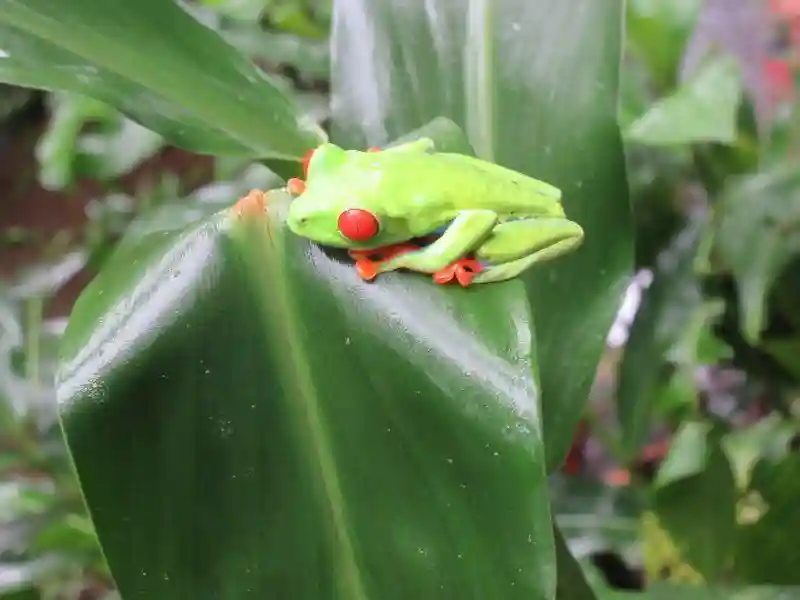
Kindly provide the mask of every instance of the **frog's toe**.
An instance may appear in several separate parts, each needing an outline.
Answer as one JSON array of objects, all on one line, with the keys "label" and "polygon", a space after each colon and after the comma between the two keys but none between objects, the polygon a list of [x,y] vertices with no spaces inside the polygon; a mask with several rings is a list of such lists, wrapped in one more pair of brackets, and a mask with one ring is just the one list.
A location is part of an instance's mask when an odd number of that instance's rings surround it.
[{"label": "frog's toe", "polygon": [[482,271],[485,267],[477,260],[468,258],[458,260],[437,272],[433,274],[433,280],[439,284],[445,284],[450,283],[454,279],[463,287],[468,287],[472,282],[476,275]]},{"label": "frog's toe", "polygon": [[458,262],[455,271],[455,278],[462,287],[466,287],[470,285],[477,274],[481,272],[484,267],[479,261],[472,259],[463,259]]},{"label": "frog's toe", "polygon": [[356,259],[355,268],[359,276],[366,281],[372,281],[377,277],[378,271],[378,263],[367,258],[361,258],[357,260]]},{"label": "frog's toe", "polygon": [[446,284],[450,282],[454,279],[455,275],[455,265],[448,265],[448,266],[434,273],[432,277],[435,283],[442,285]]},{"label": "frog's toe", "polygon": [[298,196],[304,193],[306,188],[306,185],[304,181],[298,178],[292,178],[287,181],[287,189],[290,194],[294,196]]}]

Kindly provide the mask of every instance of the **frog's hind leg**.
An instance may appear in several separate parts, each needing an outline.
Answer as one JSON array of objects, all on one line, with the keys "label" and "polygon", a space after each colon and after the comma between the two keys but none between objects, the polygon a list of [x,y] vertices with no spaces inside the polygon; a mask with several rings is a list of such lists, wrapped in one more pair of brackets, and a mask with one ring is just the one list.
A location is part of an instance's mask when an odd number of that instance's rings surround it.
[{"label": "frog's hind leg", "polygon": [[456,218],[451,222],[444,233],[433,242],[416,252],[407,252],[383,261],[377,264],[377,273],[385,272],[399,269],[406,269],[418,272],[434,274],[467,255],[489,235],[497,221],[496,213],[486,210],[468,210],[460,212]]},{"label": "frog's hind leg", "polygon": [[523,258],[504,263],[496,264],[491,264],[483,263],[483,270],[476,275],[472,280],[472,284],[490,283],[504,281],[516,277],[529,268],[541,260],[536,254],[532,254]]},{"label": "frog's hind leg", "polygon": [[495,228],[491,236],[476,252],[476,257],[484,267],[472,280],[472,284],[497,282],[514,278],[535,264],[551,260],[578,247],[583,242],[583,230],[579,225],[565,219],[551,218],[531,218],[499,224]]}]

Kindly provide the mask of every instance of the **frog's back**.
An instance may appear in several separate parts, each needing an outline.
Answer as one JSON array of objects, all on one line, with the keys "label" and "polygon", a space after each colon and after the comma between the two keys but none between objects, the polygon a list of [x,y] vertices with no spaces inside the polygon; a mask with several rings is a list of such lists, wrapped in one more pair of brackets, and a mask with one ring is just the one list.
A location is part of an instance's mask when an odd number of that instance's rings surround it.
[{"label": "frog's back", "polygon": [[[435,205],[442,211],[471,209],[496,209],[498,213],[516,216],[564,216],[560,201],[562,192],[554,186],[498,165],[465,155],[445,153],[426,154],[420,153],[395,154],[384,163],[383,174],[394,190],[406,189],[408,195],[424,196],[428,203]],[[390,158],[388,153],[383,158]]]}]

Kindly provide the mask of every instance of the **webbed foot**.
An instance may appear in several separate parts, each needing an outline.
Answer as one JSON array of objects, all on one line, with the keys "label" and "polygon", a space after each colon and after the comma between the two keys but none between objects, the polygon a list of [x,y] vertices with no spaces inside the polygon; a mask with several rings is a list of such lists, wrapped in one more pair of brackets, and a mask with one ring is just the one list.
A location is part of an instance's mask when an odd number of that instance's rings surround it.
[{"label": "webbed foot", "polygon": [[443,269],[433,274],[433,280],[439,284],[446,284],[450,282],[455,278],[458,283],[463,287],[469,286],[476,275],[483,270],[483,266],[478,260],[466,258],[455,261]]}]

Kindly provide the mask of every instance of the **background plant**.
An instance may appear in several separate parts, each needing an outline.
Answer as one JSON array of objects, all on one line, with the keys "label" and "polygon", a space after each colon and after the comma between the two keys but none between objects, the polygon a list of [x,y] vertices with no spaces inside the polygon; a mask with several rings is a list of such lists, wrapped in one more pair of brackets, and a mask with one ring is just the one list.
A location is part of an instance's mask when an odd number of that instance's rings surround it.
[{"label": "background plant", "polygon": [[[672,2],[630,1],[619,119],[626,143],[629,183],[636,225],[636,268],[626,304],[638,310],[627,328],[628,309],[610,333],[606,355],[596,374],[592,397],[564,469],[549,475],[549,491],[559,532],[559,598],[607,597],[647,585],[647,596],[698,595],[788,597],[795,582],[795,545],[790,534],[795,512],[797,337],[797,175],[792,171],[797,135],[791,44],[769,48],[782,29],[796,32],[792,6],[737,5],[719,0]],[[4,396],[0,557],[0,587],[13,597],[102,597],[113,592],[113,581],[97,546],[57,426],[53,394],[56,346],[76,290],[101,269],[114,272],[113,251],[124,232],[135,250],[154,229],[189,227],[228,207],[251,187],[273,188],[297,166],[285,156],[303,149],[292,141],[314,130],[290,124],[295,110],[328,129],[330,78],[340,77],[334,96],[340,138],[355,146],[386,142],[445,112],[463,123],[473,149],[513,166],[527,166],[510,132],[529,118],[514,96],[526,82],[526,70],[509,68],[541,49],[503,40],[497,57],[471,56],[467,82],[440,81],[419,66],[454,59],[465,41],[452,34],[445,49],[427,45],[419,15],[353,2],[341,4],[337,36],[329,44],[332,6],[295,2],[213,2],[181,6],[270,73],[272,84],[292,102],[276,101],[277,124],[244,119],[263,96],[243,97],[240,112],[217,119],[220,95],[192,98],[192,119],[182,116],[175,86],[154,99],[161,104],[129,104],[131,76],[151,75],[126,62],[122,73],[66,85],[57,66],[74,68],[80,41],[45,27],[37,45],[21,35],[21,23],[46,27],[20,4],[8,1],[1,47],[7,50],[0,76],[14,84],[51,86],[59,91],[45,95],[16,87],[5,88],[7,152],[35,141],[36,170],[14,172],[14,185],[7,188],[9,278],[2,311],[3,391]],[[583,398],[568,392],[553,340],[570,335],[558,319],[551,332],[539,333],[539,366],[545,397]],[[85,218],[31,216],[27,229],[8,207],[34,200],[37,186],[60,193],[55,206],[89,196]],[[372,24],[354,33],[390,39],[406,62],[386,62],[376,71],[364,71],[387,57],[363,62],[364,46],[352,46],[344,33],[360,25],[359,16]],[[496,14],[477,15],[464,30],[474,49],[487,39],[478,24],[490,23],[511,38],[527,17],[510,5]],[[544,407],[545,445],[566,450],[575,423]],[[378,105],[392,109],[385,120],[368,111],[376,102],[359,83],[372,76],[389,78],[393,95]],[[288,297],[312,314],[333,314],[319,298],[320,288],[288,288]],[[572,582],[561,535],[583,567],[594,592]],[[461,16],[441,3],[436,32],[460,31]],[[478,104],[462,105],[444,92],[463,82]],[[560,267],[533,280],[534,308],[549,301],[541,286]],[[484,117],[488,107],[524,116],[495,125]],[[563,312],[600,301],[583,287]],[[113,447],[115,442],[98,430],[83,445]],[[11,269],[13,257],[31,263],[30,248],[37,248],[35,269]],[[623,291],[602,274],[603,292],[613,299]],[[153,31],[131,27],[132,35],[155,44]],[[47,126],[41,135],[34,124],[44,103]],[[221,414],[218,430],[240,437]],[[129,110],[153,129],[135,123],[116,109]],[[176,151],[173,142],[216,158]],[[388,139],[368,139],[388,123]],[[558,173],[558,157],[539,167]],[[418,292],[399,296],[403,302],[417,302]],[[676,590],[678,583],[711,585]],[[556,468],[562,453],[547,454]],[[21,48],[28,63],[14,63]],[[580,405],[562,411],[580,416]],[[494,309],[510,298],[493,298]]]}]

